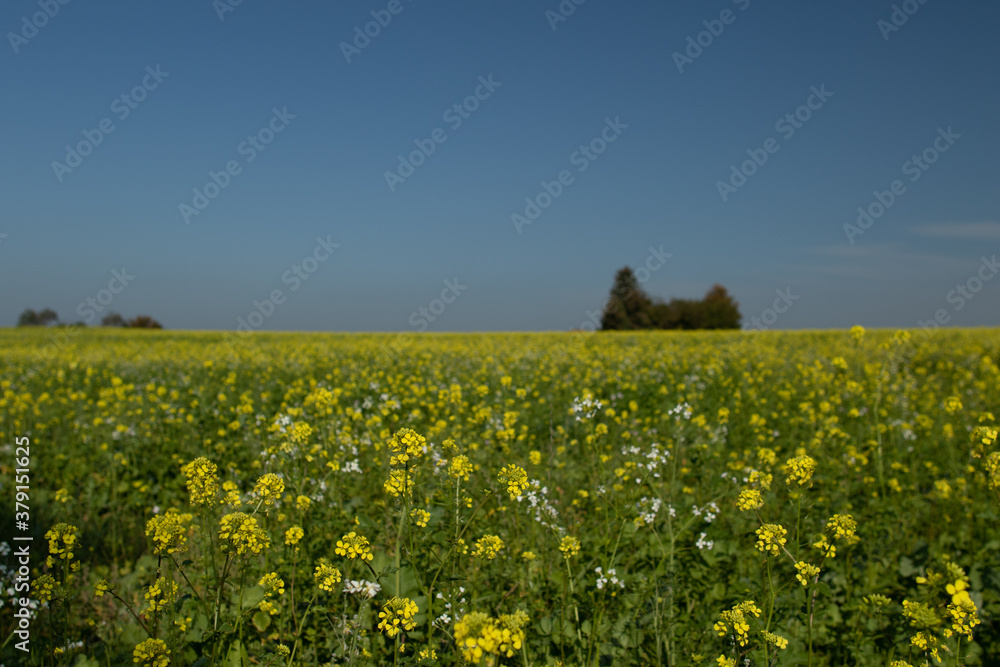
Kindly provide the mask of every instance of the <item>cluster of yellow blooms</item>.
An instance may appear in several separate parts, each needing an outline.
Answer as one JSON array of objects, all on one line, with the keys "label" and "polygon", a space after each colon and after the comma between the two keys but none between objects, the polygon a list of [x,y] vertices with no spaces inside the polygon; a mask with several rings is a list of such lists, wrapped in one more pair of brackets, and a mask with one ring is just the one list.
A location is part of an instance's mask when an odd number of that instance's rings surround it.
[{"label": "cluster of yellow blooms", "polygon": [[346,557],[350,559],[359,559],[369,562],[373,560],[373,554],[371,550],[369,539],[352,531],[347,534],[337,541],[335,552],[338,555]]},{"label": "cluster of yellow blooms", "polygon": [[516,465],[511,464],[504,467],[498,474],[498,480],[507,486],[507,490],[512,500],[516,499],[523,492],[527,489],[529,485],[527,473],[524,469]]},{"label": "cluster of yellow blooms", "polygon": [[245,555],[250,554],[257,555],[270,546],[270,539],[266,531],[259,527],[257,519],[242,512],[235,512],[223,516],[220,521],[219,540],[227,540],[228,544],[223,544],[223,549],[230,547],[234,549],[238,555]]},{"label": "cluster of yellow blooms", "polygon": [[154,516],[146,524],[146,535],[152,539],[154,547],[154,553],[158,555],[165,554],[172,554],[185,551],[190,523],[194,516],[189,513],[182,513],[174,508],[169,508],[166,513]]},{"label": "cluster of yellow blooms", "polygon": [[341,572],[335,567],[322,560],[315,568],[314,575],[318,586],[322,591],[332,592],[334,588],[342,579]]},{"label": "cluster of yellow blooms", "polygon": [[218,474],[218,467],[206,457],[198,457],[182,467],[182,472],[187,478],[187,489],[190,495],[191,505],[198,506],[208,505],[213,503],[219,491]]},{"label": "cluster of yellow blooms", "polygon": [[737,501],[738,508],[742,511],[752,511],[761,508],[764,504],[762,495],[759,489],[748,488],[741,491]]},{"label": "cluster of yellow blooms", "polygon": [[285,489],[285,485],[283,479],[279,476],[271,472],[260,477],[257,481],[254,488],[254,495],[265,505],[273,505],[276,501],[280,499]]},{"label": "cluster of yellow blooms", "polygon": [[756,534],[758,538],[755,546],[762,552],[769,552],[773,555],[778,555],[779,551],[786,543],[787,530],[778,524],[765,524],[756,530]]},{"label": "cluster of yellow blooms", "polygon": [[516,652],[521,650],[525,636],[524,628],[530,619],[526,612],[519,610],[511,614],[504,614],[495,619],[482,612],[474,612],[467,614],[454,625],[454,637],[465,661],[478,664],[484,656],[501,656],[512,657]]},{"label": "cluster of yellow blooms", "polygon": [[474,557],[478,557],[490,560],[494,559],[504,547],[504,543],[498,536],[492,535],[486,535],[476,541],[472,554]]},{"label": "cluster of yellow blooms", "polygon": [[151,585],[145,594],[145,598],[149,605],[149,611],[155,614],[167,608],[175,601],[179,587],[177,583],[171,579],[161,576]]},{"label": "cluster of yellow blooms", "polygon": [[390,637],[394,637],[403,630],[409,631],[417,627],[413,619],[419,610],[415,602],[406,597],[402,598],[394,596],[385,603],[378,615],[379,619],[378,629],[384,632]]},{"label": "cluster of yellow blooms", "polygon": [[796,483],[800,486],[806,485],[810,482],[816,467],[816,460],[807,455],[800,455],[788,460],[783,468],[786,475],[786,484]]},{"label": "cluster of yellow blooms", "polygon": [[163,640],[150,638],[138,644],[133,651],[133,662],[143,667],[167,667],[170,662],[170,652],[166,644]]},{"label": "cluster of yellow blooms", "polygon": [[760,617],[761,611],[753,601],[746,601],[738,604],[730,610],[724,611],[720,614],[721,620],[715,623],[714,629],[720,637],[724,636],[729,632],[731,627],[737,643],[744,648],[749,642],[749,624],[747,620],[748,616]]},{"label": "cluster of yellow blooms", "polygon": [[559,548],[560,551],[567,560],[579,554],[581,549],[581,543],[576,537],[570,536],[562,537]]}]

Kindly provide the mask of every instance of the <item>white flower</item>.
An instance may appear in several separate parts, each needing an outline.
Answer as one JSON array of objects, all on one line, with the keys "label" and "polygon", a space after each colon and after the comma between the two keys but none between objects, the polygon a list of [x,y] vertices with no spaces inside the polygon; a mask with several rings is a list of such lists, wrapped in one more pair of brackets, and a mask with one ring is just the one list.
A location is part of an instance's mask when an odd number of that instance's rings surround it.
[{"label": "white flower", "polygon": [[706,540],[706,533],[702,532],[697,540],[696,545],[699,550],[703,550],[706,549],[711,550],[714,546],[714,541]]}]

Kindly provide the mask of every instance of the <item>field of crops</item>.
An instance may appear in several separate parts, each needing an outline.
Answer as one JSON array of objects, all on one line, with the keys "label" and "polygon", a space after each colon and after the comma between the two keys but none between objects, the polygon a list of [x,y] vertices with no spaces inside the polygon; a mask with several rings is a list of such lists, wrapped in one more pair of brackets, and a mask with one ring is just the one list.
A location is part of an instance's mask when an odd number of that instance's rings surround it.
[{"label": "field of crops", "polygon": [[[406,335],[223,334],[106,330],[63,331],[0,330],[0,587],[1,661],[8,665],[387,665],[847,665],[1000,664],[1000,418],[1000,331],[876,332]],[[28,577],[19,555],[30,546]]]}]

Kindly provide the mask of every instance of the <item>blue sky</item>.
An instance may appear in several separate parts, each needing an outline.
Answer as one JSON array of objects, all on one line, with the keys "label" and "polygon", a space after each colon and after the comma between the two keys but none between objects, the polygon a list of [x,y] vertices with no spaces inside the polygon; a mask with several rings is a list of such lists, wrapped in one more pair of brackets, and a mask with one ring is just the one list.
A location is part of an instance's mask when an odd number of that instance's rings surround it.
[{"label": "blue sky", "polygon": [[[733,292],[747,321],[756,316],[772,328],[911,327],[935,317],[955,326],[1000,325],[1000,279],[991,258],[1000,251],[997,64],[1000,5],[990,2],[864,2],[812,3],[748,0],[689,3],[533,1],[264,2],[98,3],[15,0],[0,8],[2,111],[0,166],[0,326],[13,325],[23,308],[53,307],[65,321],[100,318],[98,309],[151,314],[171,329],[259,329],[368,331],[565,330],[583,325],[603,305],[615,270],[624,265],[653,267],[642,286],[656,297],[700,297],[716,282]],[[879,212],[878,193],[887,207],[864,229],[851,230],[861,208]],[[793,297],[773,313],[777,290]],[[934,164],[906,164],[924,153]]]}]

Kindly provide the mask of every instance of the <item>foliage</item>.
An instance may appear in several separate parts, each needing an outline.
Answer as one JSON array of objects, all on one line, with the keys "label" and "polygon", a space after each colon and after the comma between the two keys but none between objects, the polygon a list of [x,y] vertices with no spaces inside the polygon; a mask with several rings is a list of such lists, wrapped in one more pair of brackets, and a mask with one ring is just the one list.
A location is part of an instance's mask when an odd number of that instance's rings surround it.
[{"label": "foliage", "polygon": [[716,284],[706,294],[703,300],[672,299],[668,302],[652,298],[644,291],[635,275],[628,266],[617,271],[608,301],[602,315],[601,326],[602,330],[679,329],[689,330],[702,329],[734,329],[739,327],[741,316],[736,302],[723,286]]}]

